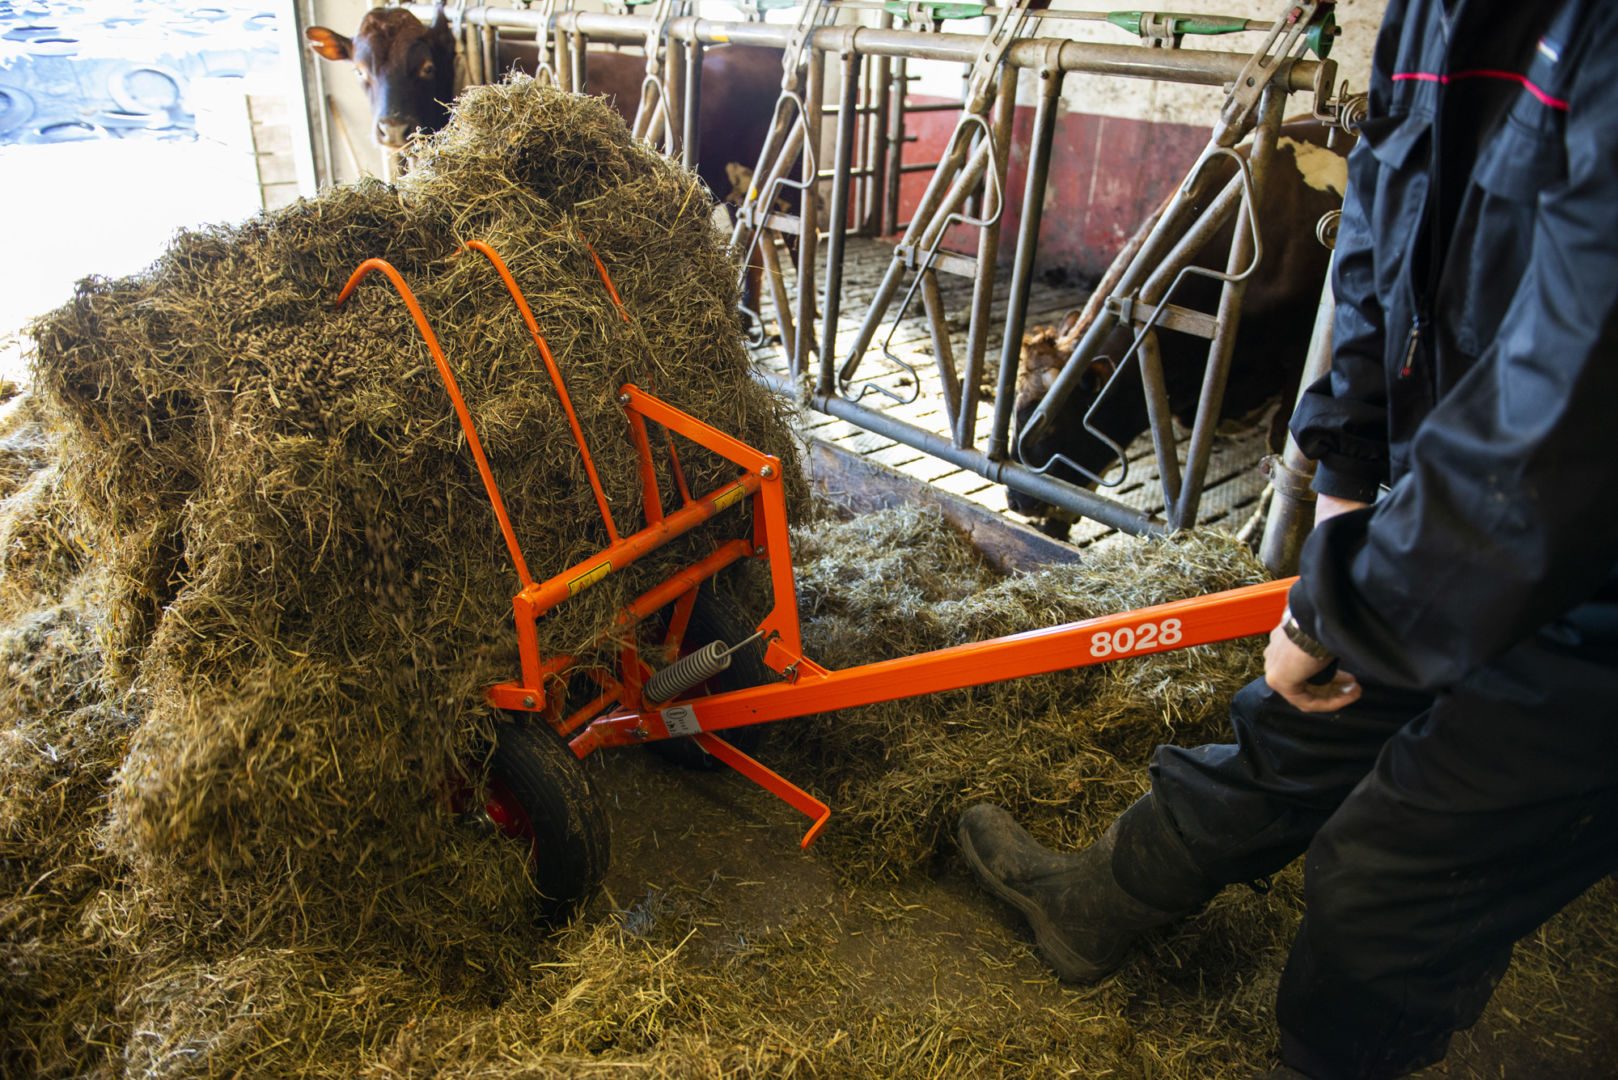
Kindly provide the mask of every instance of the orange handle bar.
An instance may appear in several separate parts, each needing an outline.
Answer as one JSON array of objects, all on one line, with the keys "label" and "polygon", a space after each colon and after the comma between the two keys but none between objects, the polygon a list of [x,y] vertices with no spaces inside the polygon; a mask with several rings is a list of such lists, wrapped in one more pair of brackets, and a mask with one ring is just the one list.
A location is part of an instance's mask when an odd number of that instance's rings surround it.
[{"label": "orange handle bar", "polygon": [[1152,607],[846,669],[827,672],[806,662],[799,679],[678,702],[656,710],[610,716],[594,722],[569,744],[579,758],[603,747],[639,744],[667,737],[708,732],[1047,673],[1268,632],[1279,622],[1293,578]]}]

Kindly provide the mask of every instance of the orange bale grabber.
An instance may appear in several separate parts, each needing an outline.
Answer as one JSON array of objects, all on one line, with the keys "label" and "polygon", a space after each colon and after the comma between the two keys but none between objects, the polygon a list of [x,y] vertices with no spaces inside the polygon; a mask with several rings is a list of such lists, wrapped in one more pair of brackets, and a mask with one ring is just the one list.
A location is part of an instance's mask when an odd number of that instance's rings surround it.
[{"label": "orange bale grabber", "polygon": [[[1293,578],[837,671],[826,669],[805,654],[801,639],[780,462],[629,383],[621,387],[619,399],[638,462],[646,521],[639,530],[623,536],[615,523],[562,375],[527,302],[504,262],[489,246],[475,241],[466,246],[486,257],[507,289],[540,354],[568,420],[610,540],[603,550],[538,582],[531,577],[464,400],[425,316],[396,269],[375,258],[360,264],[338,298],[340,305],[367,274],[380,269],[400,293],[441,374],[507,544],[521,586],[513,598],[518,658],[517,677],[487,689],[488,704],[515,713],[536,714],[564,738],[579,759],[603,748],[688,738],[813,820],[801,843],[807,848],[829,819],[829,807],[718,737],[728,729],[1125,659],[1268,632],[1279,622]],[[780,676],[778,682],[715,693],[702,688],[744,642],[713,642],[654,672],[634,644],[619,644],[612,668],[584,667],[572,656],[541,656],[536,621],[569,598],[746,500],[752,506],[751,536],[717,544],[710,553],[674,572],[626,606],[600,640],[623,640],[623,631],[667,610],[663,647],[677,656],[703,584],[744,558],[767,563],[773,603],[749,639],[764,641],[763,664]],[[698,497],[689,492],[675,446],[675,436],[705,448],[736,467],[735,478]],[[665,430],[679,505],[666,511],[653,460],[648,424]],[[585,244],[609,300],[626,321],[630,318],[599,255]],[[588,675],[598,692],[566,712],[568,679]]]}]

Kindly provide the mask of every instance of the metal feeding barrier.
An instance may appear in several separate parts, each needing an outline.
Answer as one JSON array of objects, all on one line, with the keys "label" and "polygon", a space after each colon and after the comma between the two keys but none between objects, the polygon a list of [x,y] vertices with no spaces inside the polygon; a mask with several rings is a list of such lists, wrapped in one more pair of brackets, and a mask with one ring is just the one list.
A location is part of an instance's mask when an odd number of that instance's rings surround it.
[{"label": "metal feeding barrier", "polygon": [[[721,44],[782,48],[783,76],[773,122],[733,229],[733,244],[744,266],[758,260],[786,359],[786,377],[760,371],[760,379],[826,413],[1075,514],[1130,533],[1161,533],[1196,523],[1247,283],[1263,255],[1258,219],[1286,102],[1293,93],[1311,94],[1314,117],[1351,131],[1364,99],[1335,88],[1336,65],[1327,57],[1336,32],[1332,0],[1286,2],[1272,21],[1137,11],[1049,11],[1022,0],[999,5],[921,0],[804,0],[791,23],[761,21],[781,0],[751,4],[747,22],[719,22],[675,12],[668,0],[645,0],[653,14],[466,8],[457,13],[467,35],[536,35],[571,57],[557,67],[569,89],[582,86],[587,45],[635,45],[647,51],[648,73],[635,130],[688,165],[696,165],[703,49]],[[1013,405],[1064,78],[1073,73],[1225,87],[1226,97],[1204,148],[1157,218],[1092,299],[1093,319],[1037,410],[1013,437]],[[1140,378],[1164,510],[1158,516],[1103,493],[1122,484],[1130,466],[1114,442],[1115,465],[1074,484],[1052,473],[1062,457],[1032,455],[1031,446],[1055,423],[1080,423],[1064,413],[1109,335],[1122,326],[1132,345],[1113,365],[1105,396]],[[1036,78],[1035,98],[988,432],[980,431],[980,400],[993,346],[992,310],[1002,244],[1017,80],[1025,70]],[[1181,468],[1158,345],[1160,330],[1199,336],[1208,341],[1201,393]],[[890,406],[919,392],[916,364],[893,348],[894,329],[919,308],[927,327],[948,421],[944,434],[904,421]],[[881,282],[846,350],[838,347],[847,238],[901,233]],[[968,70],[962,103],[911,102],[909,63],[955,61]],[[939,162],[903,161],[908,118],[941,110],[960,114]],[[1137,37],[1133,45],[1036,36],[1042,27],[1076,20],[1107,23]],[[941,275],[972,279],[964,354],[956,355]],[[1262,34],[1251,53],[1180,49],[1186,35]],[[1196,275],[1219,282],[1217,310],[1203,313],[1176,303],[1178,286]],[[1235,239],[1223,272],[1194,266],[1202,248],[1234,219]],[[899,223],[900,180],[914,171],[931,175],[910,222]],[[1230,180],[1217,190],[1209,165],[1252,137]],[[974,253],[955,250],[961,231],[977,234]],[[980,33],[954,32],[972,19],[988,21]],[[836,129],[823,140],[823,122],[833,115]],[[796,260],[789,283],[782,253]],[[1095,434],[1093,407],[1082,422]]]},{"label": "metal feeding barrier", "polygon": [[[810,845],[829,820],[831,808],[721,738],[721,733],[756,724],[1070,669],[1268,632],[1279,621],[1290,579],[841,670],[830,670],[806,655],[801,637],[781,462],[629,383],[621,386],[618,400],[637,456],[645,523],[626,535],[615,520],[563,375],[520,288],[498,253],[477,240],[466,247],[484,256],[507,290],[543,362],[577,445],[608,542],[601,550],[540,582],[532,577],[466,402],[425,314],[398,270],[380,258],[359,264],[336,299],[340,307],[371,273],[382,272],[401,297],[444,383],[513,563],[520,588],[512,599],[518,664],[516,678],[487,688],[487,703],[514,718],[500,727],[487,815],[508,832],[533,844],[536,881],[558,912],[594,891],[605,871],[605,817],[576,762],[601,749],[687,739],[812,819],[800,846]],[[603,662],[540,653],[537,622],[569,600],[713,518],[741,513],[750,507],[750,528],[673,572],[621,609],[600,641],[610,659]],[[771,593],[769,610],[739,641],[686,645],[704,583],[749,558],[767,566]],[[734,478],[699,496],[688,489],[675,438],[706,449],[736,467]],[[763,664],[777,681],[715,692],[707,687],[739,651],[761,643]],[[660,427],[679,506],[666,510],[649,429]],[[603,285],[602,297],[626,323],[631,319],[595,249],[580,241]],[[640,643],[634,628],[651,626],[661,640]],[[655,670],[649,657],[676,657]]]}]

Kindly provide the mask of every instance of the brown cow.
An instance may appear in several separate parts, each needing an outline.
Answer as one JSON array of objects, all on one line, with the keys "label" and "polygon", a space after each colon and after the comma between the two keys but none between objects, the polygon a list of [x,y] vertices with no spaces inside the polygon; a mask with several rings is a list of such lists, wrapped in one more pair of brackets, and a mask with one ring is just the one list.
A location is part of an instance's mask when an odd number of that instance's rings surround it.
[{"label": "brown cow", "polygon": [[433,132],[447,124],[455,83],[455,41],[441,3],[431,24],[425,26],[405,8],[372,9],[364,15],[353,40],[319,25],[305,30],[311,50],[331,61],[352,61],[369,99],[373,116],[371,135],[380,146],[400,150],[416,131]]},{"label": "brown cow", "polygon": [[[1330,254],[1316,239],[1316,224],[1325,213],[1339,208],[1346,183],[1346,147],[1328,149],[1326,128],[1315,121],[1285,124],[1270,168],[1259,224],[1265,254],[1248,285],[1221,414],[1223,418],[1247,415],[1278,395],[1290,402],[1295,395]],[[1104,475],[1117,461],[1113,448],[1084,429],[1084,418],[1133,341],[1133,331],[1120,327],[1110,335],[1061,413],[1043,436],[1017,448],[1025,464],[1042,467],[1058,452],[1097,475]],[[1019,433],[1044,397],[1088,326],[1088,313],[1071,312],[1059,327],[1039,327],[1025,333],[1015,413]],[[1171,411],[1187,426],[1195,416],[1207,353],[1207,340],[1165,330],[1158,333]],[[1127,446],[1149,426],[1144,396],[1137,372],[1123,371],[1090,422],[1120,445]],[[1072,517],[1031,496],[1008,489],[1009,508],[1038,521],[1043,531],[1065,537]],[[1192,276],[1172,299],[1173,303],[1211,312],[1217,304],[1218,283]],[[1226,225],[1195,260],[1197,265],[1224,270],[1234,225]],[[1093,480],[1057,463],[1049,474],[1083,486],[1096,487]],[[1279,451],[1289,411],[1282,408],[1271,430],[1272,447]],[[1220,184],[1230,176],[1233,166],[1221,161]]]}]

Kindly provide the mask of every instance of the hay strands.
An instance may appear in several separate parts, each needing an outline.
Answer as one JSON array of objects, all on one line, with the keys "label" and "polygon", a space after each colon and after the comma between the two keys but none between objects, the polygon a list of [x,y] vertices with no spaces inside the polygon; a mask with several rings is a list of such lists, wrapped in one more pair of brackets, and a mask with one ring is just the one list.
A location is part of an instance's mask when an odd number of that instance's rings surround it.
[{"label": "hay strands", "polygon": [[[646,527],[626,537],[618,533],[563,378],[520,289],[493,248],[473,242],[499,273],[530,331],[564,407],[610,537],[607,548],[540,583],[532,579],[466,405],[425,315],[395,268],[377,258],[358,266],[337,301],[340,305],[369,272],[383,271],[403,298],[442,375],[523,586],[513,599],[521,677],[486,690],[490,705],[513,712],[541,713],[580,759],[599,749],[687,737],[814,820],[800,844],[808,848],[830,818],[829,807],[718,737],[726,729],[1058,671],[1263,633],[1278,620],[1291,580],[1272,582],[831,672],[803,655],[780,462],[629,383],[619,393],[639,462]],[[622,609],[614,625],[622,629],[674,604],[664,645],[667,655],[676,656],[701,584],[748,555],[768,562],[774,604],[753,635],[766,641],[764,663],[785,678],[778,684],[672,700],[714,675],[733,648],[719,642],[674,662],[653,680],[635,645],[619,646],[616,671],[593,671],[601,692],[571,715],[564,715],[566,693],[547,693],[547,684],[576,669],[574,656],[540,656],[536,621],[566,600],[749,497],[753,504],[754,541],[733,540],[670,576]],[[680,467],[673,435],[688,439],[742,468],[741,477],[699,498],[692,497]],[[665,515],[647,424],[650,420],[666,431],[671,470],[684,505]],[[598,275],[621,316],[628,318],[605,266],[591,249]],[[654,696],[653,685],[670,688]]]}]

